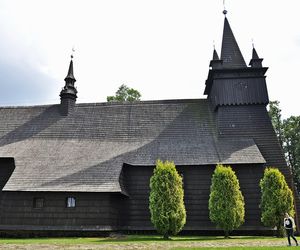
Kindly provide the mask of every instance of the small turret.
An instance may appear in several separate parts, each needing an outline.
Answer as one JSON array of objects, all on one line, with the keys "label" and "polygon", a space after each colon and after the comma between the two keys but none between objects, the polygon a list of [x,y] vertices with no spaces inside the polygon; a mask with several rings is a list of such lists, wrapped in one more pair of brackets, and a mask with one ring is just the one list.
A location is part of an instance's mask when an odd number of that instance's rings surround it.
[{"label": "small turret", "polygon": [[259,57],[253,45],[252,54],[252,59],[250,61],[249,65],[253,68],[262,68],[262,64],[263,58],[259,58]]},{"label": "small turret", "polygon": [[213,54],[213,58],[210,62],[210,65],[209,66],[213,69],[218,69],[222,67],[222,60],[220,60],[216,50],[214,48]]},{"label": "small turret", "polygon": [[65,85],[61,91],[60,94],[61,102],[60,106],[61,114],[66,116],[71,113],[73,112],[75,105],[77,97],[77,90],[74,84],[76,80],[73,74],[73,55],[71,55],[71,59],[69,67],[68,73],[65,79]]}]

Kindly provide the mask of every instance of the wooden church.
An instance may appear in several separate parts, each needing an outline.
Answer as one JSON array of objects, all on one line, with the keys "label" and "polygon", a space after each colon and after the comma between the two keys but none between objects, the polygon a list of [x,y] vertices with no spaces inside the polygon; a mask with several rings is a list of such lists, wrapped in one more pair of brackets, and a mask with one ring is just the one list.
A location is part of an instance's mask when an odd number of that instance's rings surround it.
[{"label": "wooden church", "polygon": [[[150,220],[149,203],[149,181],[157,159],[174,161],[184,180],[184,198],[187,214],[187,220],[184,232],[205,232],[218,230],[209,220],[208,202],[211,177],[217,163],[231,165],[238,176],[246,207],[245,222],[240,229],[244,233],[262,232],[270,230],[262,225],[260,218],[260,193],[259,182],[266,166],[278,167],[285,176],[289,186],[293,188],[292,177],[273,129],[266,107],[269,101],[265,77],[267,68],[262,66],[262,60],[253,47],[251,62],[247,67],[225,14],[222,45],[220,57],[214,49],[204,92],[206,99],[166,100],[113,103],[92,103],[76,104],[77,93],[72,60],[65,81],[65,85],[60,93],[61,103],[54,105],[0,107],[0,231],[7,233],[22,232],[43,233],[98,233],[116,231],[143,231],[154,230]],[[294,191],[297,215],[300,211],[299,198]]]}]

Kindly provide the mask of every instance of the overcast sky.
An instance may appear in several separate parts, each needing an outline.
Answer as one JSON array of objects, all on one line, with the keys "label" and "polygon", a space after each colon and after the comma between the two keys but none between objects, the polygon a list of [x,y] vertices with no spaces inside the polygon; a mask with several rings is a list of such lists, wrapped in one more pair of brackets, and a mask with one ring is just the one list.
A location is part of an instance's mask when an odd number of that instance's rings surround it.
[{"label": "overcast sky", "polygon": [[[113,95],[122,83],[141,91],[142,100],[169,99],[204,98],[203,93],[213,49],[213,40],[220,55],[224,17],[222,13],[224,0],[77,0],[19,0],[0,0],[0,105],[30,105],[59,103],[59,93],[64,84],[64,79],[67,73],[72,47],[75,46],[74,61],[74,72],[78,94],[77,102],[105,102],[108,95]],[[300,81],[298,74],[300,67],[299,59],[300,53],[300,0],[277,1],[265,0],[226,0],[226,7],[228,20],[247,63],[251,60],[252,38],[259,56],[264,58],[263,65],[269,67],[267,74],[267,81],[270,99],[280,101],[284,117],[292,115],[300,115],[299,102]]]}]

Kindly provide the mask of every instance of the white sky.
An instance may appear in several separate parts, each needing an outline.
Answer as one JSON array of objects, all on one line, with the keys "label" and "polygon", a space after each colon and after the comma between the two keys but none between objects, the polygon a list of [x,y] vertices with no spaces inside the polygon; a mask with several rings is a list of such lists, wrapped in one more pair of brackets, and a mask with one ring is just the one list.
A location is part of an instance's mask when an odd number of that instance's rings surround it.
[{"label": "white sky", "polygon": [[[0,105],[25,105],[59,103],[59,93],[64,84],[64,79],[67,73],[72,46],[75,46],[74,63],[74,75],[77,80],[78,98],[77,102],[105,102],[108,95],[113,95],[118,88],[123,83],[140,91],[142,95],[142,100],[167,99],[204,98],[203,93],[213,49],[213,40],[219,55],[223,29],[223,0],[217,0],[69,0],[0,0]],[[284,117],[292,115],[300,115],[299,107],[299,89],[300,82],[298,77],[300,49],[300,0],[273,1],[267,0],[253,0],[249,1],[227,0],[226,5],[228,12],[227,16],[241,50],[247,63],[251,60],[252,38],[260,58],[264,58],[263,65],[269,67],[267,74],[267,81],[270,99],[280,101]]]}]

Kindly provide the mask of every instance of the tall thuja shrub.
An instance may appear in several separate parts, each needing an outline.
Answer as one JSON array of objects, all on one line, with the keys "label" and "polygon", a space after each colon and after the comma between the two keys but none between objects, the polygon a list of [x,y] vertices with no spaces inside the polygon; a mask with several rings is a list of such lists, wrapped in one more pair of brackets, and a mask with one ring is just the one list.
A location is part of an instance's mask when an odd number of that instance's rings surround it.
[{"label": "tall thuja shrub", "polygon": [[234,172],[230,166],[224,166],[219,164],[217,165],[212,177],[212,181],[210,189],[209,206],[209,216],[211,221],[216,224],[218,228],[224,229],[225,237],[228,238],[230,231],[236,229],[242,225],[244,221],[245,212],[245,208],[244,198],[240,189],[239,182],[237,177]]},{"label": "tall thuja shrub", "polygon": [[277,227],[277,237],[283,236],[283,219],[286,212],[293,216],[295,212],[293,202],[293,195],[291,190],[288,186],[282,173],[278,169],[274,168],[266,168],[264,172],[264,177],[260,180],[261,194],[261,205],[260,203],[261,211],[261,220],[265,226],[272,227],[272,228]]},{"label": "tall thuja shrub", "polygon": [[151,216],[151,221],[158,232],[163,235],[165,239],[169,239],[169,235],[175,235],[180,232],[185,224],[186,220],[186,214],[183,197],[184,197],[182,178],[178,173],[173,162],[168,161],[164,162],[157,160],[153,175],[150,180],[150,190],[149,205]]}]

